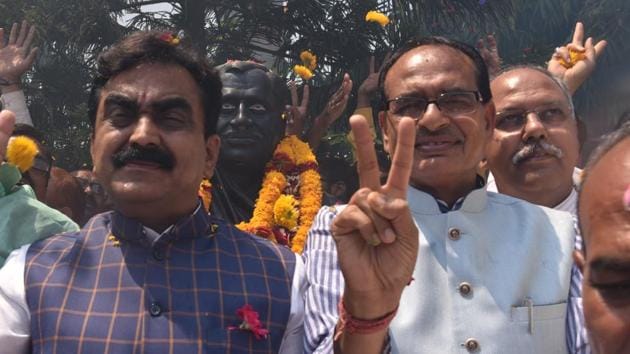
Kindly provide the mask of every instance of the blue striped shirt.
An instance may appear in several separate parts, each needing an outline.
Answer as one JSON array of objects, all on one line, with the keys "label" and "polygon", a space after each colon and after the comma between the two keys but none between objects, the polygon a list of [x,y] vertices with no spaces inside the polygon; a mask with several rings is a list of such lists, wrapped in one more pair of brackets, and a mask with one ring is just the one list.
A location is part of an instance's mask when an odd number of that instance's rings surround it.
[{"label": "blue striped shirt", "polygon": [[[306,353],[333,353],[333,338],[334,330],[338,320],[337,306],[341,298],[344,287],[343,275],[338,265],[336,247],[331,231],[332,220],[343,207],[331,207],[322,207],[318,214],[309,233],[303,257],[305,263],[308,288],[305,297],[305,320],[304,324],[305,336],[304,348]],[[566,327],[566,339],[568,354],[589,354],[590,352],[583,320],[581,290],[582,286],[582,275],[578,268],[574,265],[571,272],[571,277],[567,308]],[[457,210],[461,207],[464,198],[460,198],[450,209],[444,202],[436,200],[442,213]],[[575,226],[576,234],[575,248],[581,251],[581,238]]]}]

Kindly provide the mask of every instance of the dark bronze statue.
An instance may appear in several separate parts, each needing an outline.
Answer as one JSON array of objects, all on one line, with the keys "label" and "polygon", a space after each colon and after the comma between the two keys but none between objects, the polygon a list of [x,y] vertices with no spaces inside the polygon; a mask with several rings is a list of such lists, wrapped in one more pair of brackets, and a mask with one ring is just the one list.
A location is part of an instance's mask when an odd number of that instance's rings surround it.
[{"label": "dark bronze statue", "polygon": [[212,212],[232,223],[247,221],[251,218],[255,202],[263,180],[266,163],[272,158],[275,147],[285,134],[285,123],[282,117],[288,98],[288,91],[283,80],[264,66],[253,62],[243,61],[232,61],[218,67],[223,85],[223,102],[218,122],[217,131],[221,139],[219,162],[212,181]]}]

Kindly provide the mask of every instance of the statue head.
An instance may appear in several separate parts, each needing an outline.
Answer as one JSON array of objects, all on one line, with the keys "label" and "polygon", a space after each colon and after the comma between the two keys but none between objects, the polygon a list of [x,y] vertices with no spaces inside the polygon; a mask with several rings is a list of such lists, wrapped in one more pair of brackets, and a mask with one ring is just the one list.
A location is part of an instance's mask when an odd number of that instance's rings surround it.
[{"label": "statue head", "polygon": [[274,149],[284,134],[285,124],[282,116],[288,97],[288,91],[284,80],[264,66],[255,62],[245,61],[232,61],[218,67],[223,86],[223,101],[217,127],[217,132],[221,138],[220,161],[220,166],[230,169],[246,169],[246,171],[262,171],[266,163],[271,159]]}]

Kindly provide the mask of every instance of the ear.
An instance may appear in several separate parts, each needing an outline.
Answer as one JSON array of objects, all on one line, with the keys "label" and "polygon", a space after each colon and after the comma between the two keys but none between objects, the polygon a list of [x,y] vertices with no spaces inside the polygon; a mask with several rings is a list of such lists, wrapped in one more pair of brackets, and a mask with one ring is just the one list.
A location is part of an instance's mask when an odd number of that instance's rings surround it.
[{"label": "ear", "polygon": [[581,252],[583,251],[575,250],[573,252],[573,258],[574,262],[582,274],[584,274],[584,269],[585,263],[584,254]]},{"label": "ear", "polygon": [[213,175],[218,159],[219,155],[220,143],[220,138],[216,133],[206,138],[206,158],[203,177],[210,179]]},{"label": "ear", "polygon": [[390,135],[392,132],[390,131],[390,127],[387,120],[387,112],[385,111],[379,111],[378,116],[379,124],[381,128],[383,139],[383,147],[385,151],[389,154],[393,153],[391,152],[389,148],[390,143],[392,139]]}]

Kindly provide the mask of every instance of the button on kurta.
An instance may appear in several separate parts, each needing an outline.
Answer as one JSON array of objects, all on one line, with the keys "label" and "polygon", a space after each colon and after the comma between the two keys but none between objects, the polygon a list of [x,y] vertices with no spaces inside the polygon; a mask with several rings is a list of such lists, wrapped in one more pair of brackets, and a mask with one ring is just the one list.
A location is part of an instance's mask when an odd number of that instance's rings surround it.
[{"label": "button on kurta", "polygon": [[475,352],[479,350],[479,343],[476,339],[472,338],[466,339],[465,346],[469,353],[470,352]]},{"label": "button on kurta", "polygon": [[449,239],[455,241],[459,240],[461,236],[460,234],[460,230],[456,228],[450,228],[448,232]]},{"label": "button on kurta", "polygon": [[463,282],[459,284],[458,289],[460,293],[462,296],[466,296],[470,294],[472,291],[472,286],[467,282]]},{"label": "button on kurta", "polygon": [[149,309],[149,312],[152,317],[157,317],[161,315],[162,311],[162,309],[158,302],[152,302]]}]

